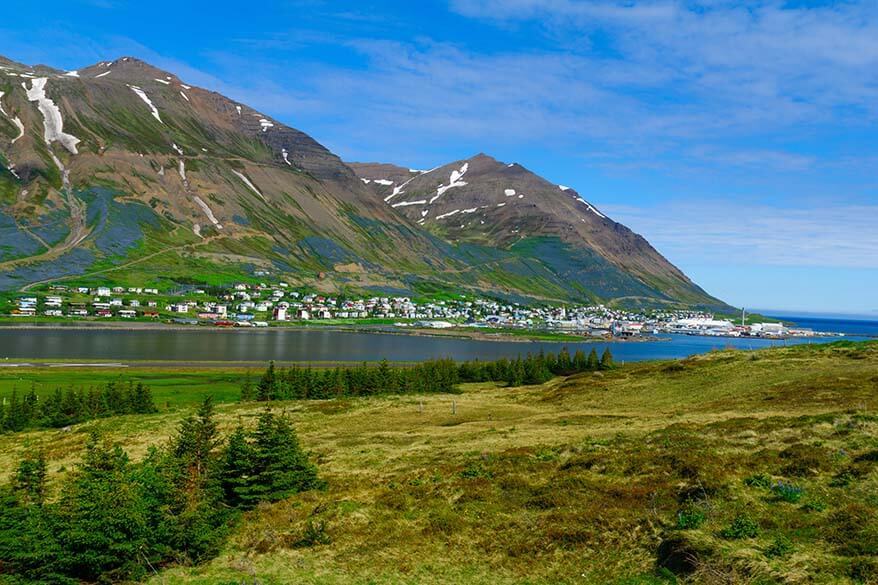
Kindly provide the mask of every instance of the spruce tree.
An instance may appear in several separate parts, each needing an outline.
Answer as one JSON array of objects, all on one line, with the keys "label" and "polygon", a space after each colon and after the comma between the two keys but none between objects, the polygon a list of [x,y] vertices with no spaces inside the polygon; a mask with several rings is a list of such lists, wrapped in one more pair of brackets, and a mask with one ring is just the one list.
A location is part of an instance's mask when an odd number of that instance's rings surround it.
[{"label": "spruce tree", "polygon": [[586,371],[587,367],[587,359],[584,353],[581,349],[577,349],[574,355],[573,362],[573,369],[577,372],[581,372]]},{"label": "spruce tree", "polygon": [[5,414],[3,422],[3,426],[4,430],[13,431],[19,431],[26,427],[27,421],[25,418],[24,410],[16,388],[13,388],[8,406],[5,410]]},{"label": "spruce tree", "polygon": [[248,370],[242,383],[241,388],[241,392],[240,401],[249,401],[253,400],[256,396],[256,390],[252,380],[251,372]]},{"label": "spruce tree", "polygon": [[612,368],[614,364],[613,361],[613,357],[611,352],[609,348],[606,348],[601,357],[600,364],[600,369],[604,369],[604,370]]},{"label": "spruce tree", "polygon": [[140,414],[150,414],[158,411],[154,403],[150,388],[139,381],[132,391],[131,401],[131,408],[133,413]]},{"label": "spruce tree", "polygon": [[599,360],[597,352],[593,347],[587,359],[587,369],[590,371],[594,371],[598,370],[599,366]]},{"label": "spruce tree", "polygon": [[572,368],[572,364],[569,353],[568,349],[564,346],[560,351],[558,355],[557,363],[558,373],[564,375],[569,374]]},{"label": "spruce tree", "polygon": [[184,469],[192,488],[200,486],[206,473],[211,454],[219,443],[217,425],[214,419],[214,408],[212,396],[208,396],[204,399],[195,415],[191,415],[182,421],[177,434],[172,444],[172,453]]},{"label": "spruce tree", "polygon": [[222,505],[222,497],[216,449],[219,444],[217,425],[214,419],[214,408],[212,398],[208,396],[202,403],[196,414],[184,419],[172,444],[170,453],[171,459],[168,471],[170,481],[175,487],[170,505],[174,518],[172,543],[175,549],[185,554],[188,559],[194,562],[217,553],[220,540],[225,531],[227,512]]},{"label": "spruce tree", "polygon": [[392,378],[393,372],[386,358],[381,360],[375,374],[375,387],[378,392],[390,392],[393,388],[393,382]]},{"label": "spruce tree", "polygon": [[147,516],[141,491],[132,480],[130,462],[120,446],[101,443],[96,435],[92,435],[87,445],[83,462],[73,477],[66,485],[61,499],[58,522],[58,540],[63,548],[63,562],[65,574],[74,579],[92,582],[114,575],[120,580],[131,577],[138,578],[144,575],[141,551],[148,544]]},{"label": "spruce tree", "polygon": [[13,484],[16,491],[25,505],[42,505],[45,499],[47,468],[44,452],[38,451],[35,455],[31,454],[21,460],[16,471]]},{"label": "spruce tree", "polygon": [[[301,448],[293,428],[285,418],[276,416],[268,409],[260,415],[256,428],[251,435],[251,446],[249,474],[238,483],[238,488],[235,493],[243,508],[251,507],[262,501],[278,501],[296,493],[318,487],[316,468],[308,460],[307,456]],[[235,449],[240,455],[247,456],[239,435],[236,439]],[[224,475],[226,480],[230,479],[230,469],[228,466]],[[230,456],[227,448],[227,461]]]},{"label": "spruce tree", "polygon": [[277,378],[274,361],[271,361],[266,371],[261,378],[257,386],[257,400],[262,401],[268,401],[276,399],[277,382]]},{"label": "spruce tree", "polygon": [[224,494],[225,503],[233,507],[242,507],[251,501],[250,487],[253,473],[253,449],[248,441],[248,436],[240,424],[229,437],[222,458],[221,484]]}]

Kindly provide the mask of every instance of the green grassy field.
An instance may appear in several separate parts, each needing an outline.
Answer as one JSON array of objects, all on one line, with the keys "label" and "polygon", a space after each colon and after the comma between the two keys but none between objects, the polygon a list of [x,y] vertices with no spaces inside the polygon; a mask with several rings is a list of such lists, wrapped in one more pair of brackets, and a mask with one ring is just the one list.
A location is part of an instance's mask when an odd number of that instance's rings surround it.
[{"label": "green grassy field", "polygon": [[[868,583],[878,580],[878,343],[842,343],[745,352],[723,351],[678,361],[631,364],[609,372],[579,375],[534,387],[502,388],[492,384],[466,385],[458,395],[399,396],[274,404],[290,416],[329,487],[247,512],[218,557],[202,566],[166,568],[153,578],[154,584],[179,583],[493,583]],[[74,466],[89,431],[96,429],[122,443],[134,460],[142,457],[150,446],[163,443],[197,397],[215,387],[218,397],[231,397],[237,372],[129,371],[124,376],[149,376],[157,397],[178,397],[161,414],[98,420],[65,431],[43,431],[0,436],[0,475],[7,477],[23,451],[43,447],[49,459],[51,477],[56,480]],[[256,404],[226,404],[218,408],[223,432],[261,411]],[[35,370],[32,375],[48,387],[68,376],[111,375],[105,372]],[[311,521],[325,522],[329,543],[301,547],[302,534]]]},{"label": "green grassy field", "polygon": [[[124,368],[80,367],[0,368],[0,400],[8,398],[14,387],[21,393],[33,387],[39,396],[54,392],[56,388],[87,388],[102,385],[115,380],[130,381],[140,381],[150,386],[156,405],[165,410],[191,407],[209,394],[219,403],[238,401],[241,379],[246,375],[247,369],[228,369],[208,368],[204,369],[139,367]],[[252,372],[257,376],[262,372]]]}]

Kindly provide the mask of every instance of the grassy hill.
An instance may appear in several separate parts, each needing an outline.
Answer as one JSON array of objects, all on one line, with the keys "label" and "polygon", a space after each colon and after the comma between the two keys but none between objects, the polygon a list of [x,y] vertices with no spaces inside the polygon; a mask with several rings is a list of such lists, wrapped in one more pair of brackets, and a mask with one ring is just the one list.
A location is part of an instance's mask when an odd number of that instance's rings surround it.
[{"label": "grassy hill", "polygon": [[[328,487],[245,513],[218,557],[202,566],[165,569],[153,583],[666,583],[858,583],[878,580],[878,343],[841,343],[747,352],[723,351],[679,361],[631,364],[609,372],[579,375],[534,387],[504,388],[492,384],[464,385],[461,394],[275,403],[274,409],[288,412]],[[160,414],[105,419],[63,431],[42,431],[0,436],[0,475],[7,478],[23,451],[44,447],[54,482],[73,467],[91,429],[120,442],[134,459],[142,458],[150,446],[163,443],[203,392],[208,377],[230,398],[232,378],[241,373],[151,371],[157,404],[168,405]],[[227,432],[242,419],[248,425],[261,410],[257,405],[228,403],[219,406],[221,428]],[[7,394],[12,377],[41,384],[41,370],[0,372],[0,394]],[[319,539],[307,533],[309,525],[322,527]],[[131,369],[125,376],[137,378],[146,371]]]}]

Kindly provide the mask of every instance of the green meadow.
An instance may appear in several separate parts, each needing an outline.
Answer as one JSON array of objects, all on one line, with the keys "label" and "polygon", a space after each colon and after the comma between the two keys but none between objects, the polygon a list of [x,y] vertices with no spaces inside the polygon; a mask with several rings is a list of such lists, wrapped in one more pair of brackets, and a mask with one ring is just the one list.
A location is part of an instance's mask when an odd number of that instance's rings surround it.
[{"label": "green meadow", "polygon": [[[238,519],[218,556],[197,566],[160,566],[151,584],[529,583],[646,584],[669,583],[878,583],[878,343],[840,343],[755,351],[719,351],[683,360],[628,364],[609,371],[556,378],[543,385],[511,388],[492,383],[462,385],[460,394],[403,395],[271,403],[273,411],[288,415],[326,486],[248,511]],[[164,445],[201,396],[212,394],[219,400],[218,423],[224,435],[240,423],[250,427],[264,405],[234,402],[242,370],[187,370],[128,368],[121,376],[151,384],[160,413],[95,420],[66,430],[33,431],[0,436],[0,476],[9,477],[22,453],[41,448],[48,459],[50,491],[76,465],[90,431],[121,444],[134,461],[143,458],[151,446]],[[105,381],[120,371],[36,369],[0,373],[0,393],[34,383],[40,388]],[[320,538],[307,537],[320,525]]]}]

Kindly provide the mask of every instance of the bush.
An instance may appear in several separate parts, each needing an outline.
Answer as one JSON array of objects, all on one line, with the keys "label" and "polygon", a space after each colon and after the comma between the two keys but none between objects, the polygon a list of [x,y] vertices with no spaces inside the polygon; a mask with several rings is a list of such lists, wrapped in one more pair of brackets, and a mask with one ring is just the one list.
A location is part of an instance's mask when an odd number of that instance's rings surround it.
[{"label": "bush", "polygon": [[294,548],[307,548],[319,545],[331,544],[331,539],[326,530],[326,522],[321,520],[315,521],[309,520],[302,535],[294,544]]},{"label": "bush", "polygon": [[738,514],[730,525],[723,529],[719,534],[724,538],[736,540],[750,538],[755,538],[759,533],[759,525],[751,518],[745,514]]},{"label": "bush", "polygon": [[486,469],[482,463],[478,462],[470,462],[459,474],[462,479],[477,479],[482,478],[489,479],[493,477],[493,473]]},{"label": "bush", "polygon": [[703,509],[695,505],[691,505],[683,508],[677,512],[676,523],[676,528],[682,530],[697,529],[705,522],[705,514]]},{"label": "bush", "polygon": [[793,545],[789,538],[781,535],[775,537],[771,544],[765,549],[765,555],[769,558],[782,558],[787,556],[793,551]]},{"label": "bush", "polygon": [[771,485],[771,479],[769,475],[762,473],[758,473],[750,476],[744,479],[744,484],[750,487],[769,488]]},{"label": "bush", "polygon": [[810,500],[804,503],[801,507],[802,510],[806,512],[822,512],[826,510],[826,505],[823,501],[819,500]]},{"label": "bush", "polygon": [[798,485],[782,482],[778,482],[771,486],[771,490],[777,500],[792,503],[796,503],[800,501],[804,494],[804,489]]}]

